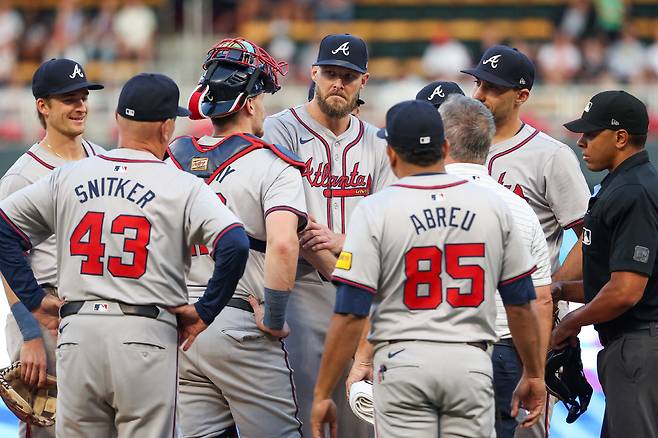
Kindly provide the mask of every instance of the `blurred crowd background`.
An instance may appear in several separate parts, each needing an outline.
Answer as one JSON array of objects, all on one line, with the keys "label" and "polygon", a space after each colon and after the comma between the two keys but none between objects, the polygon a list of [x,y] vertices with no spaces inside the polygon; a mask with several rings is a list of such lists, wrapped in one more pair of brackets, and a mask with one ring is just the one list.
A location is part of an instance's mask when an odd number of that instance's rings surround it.
[{"label": "blurred crowd background", "polygon": [[[266,47],[274,57],[290,62],[290,72],[283,81],[284,89],[268,101],[270,113],[304,101],[309,83],[309,67],[316,58],[318,41],[328,33],[348,32],[361,36],[369,43],[371,80],[363,94],[366,104],[362,109],[363,119],[382,125],[385,112],[393,103],[413,97],[416,91],[432,79],[457,80],[468,94],[472,86],[471,78],[458,72],[476,63],[486,48],[499,43],[509,44],[528,54],[536,64],[538,79],[524,111],[526,119],[555,136],[576,143],[560,126],[565,120],[578,115],[591,95],[604,89],[624,88],[644,99],[652,113],[651,133],[658,132],[658,7],[658,0],[464,0],[457,2],[446,0],[41,0],[0,0],[0,155],[4,149],[25,148],[41,135],[29,89],[30,78],[41,61],[54,57],[69,57],[83,63],[89,77],[108,86],[108,90],[92,95],[87,137],[105,146],[115,141],[113,115],[119,88],[125,80],[140,71],[163,71],[179,83],[185,101],[201,74],[200,66],[210,45],[225,36],[244,36]],[[181,122],[178,130],[199,134],[208,131],[208,123]]]}]

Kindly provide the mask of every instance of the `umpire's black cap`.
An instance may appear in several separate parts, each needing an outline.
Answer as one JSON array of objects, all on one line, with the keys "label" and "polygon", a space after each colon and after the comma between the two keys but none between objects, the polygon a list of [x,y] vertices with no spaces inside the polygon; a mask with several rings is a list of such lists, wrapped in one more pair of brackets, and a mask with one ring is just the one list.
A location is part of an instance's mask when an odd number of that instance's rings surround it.
[{"label": "umpire's black cap", "polygon": [[59,59],[53,58],[41,64],[35,72],[32,79],[32,91],[35,99],[64,94],[82,89],[95,90],[103,89],[105,86],[88,81],[84,70],[80,64],[75,61],[63,58]]},{"label": "umpire's black cap", "polygon": [[333,34],[325,37],[321,40],[317,61],[312,65],[316,66],[331,65],[344,67],[362,73],[366,73],[368,64],[368,53],[366,44],[362,39],[356,36],[348,34]]},{"label": "umpire's black cap", "polygon": [[128,80],[121,90],[117,108],[117,113],[124,118],[137,121],[162,121],[172,118],[189,116],[191,111],[179,106],[179,88],[173,80],[165,75],[154,73],[141,73]]},{"label": "umpire's black cap", "polygon": [[643,102],[627,92],[619,90],[601,92],[592,97],[585,107],[580,119],[569,122],[563,125],[569,130],[578,133],[585,133],[603,130],[614,130],[625,129],[629,134],[638,135],[646,135],[648,131],[649,119],[647,109]]},{"label": "umpire's black cap", "polygon": [[415,149],[438,148],[445,142],[443,123],[440,114],[433,105],[428,102],[419,100],[411,100],[398,103],[389,109],[386,115],[386,127],[378,131],[377,136],[385,139],[395,149]]},{"label": "umpire's black cap", "polygon": [[533,85],[535,77],[535,67],[531,60],[524,54],[516,49],[503,45],[497,45],[486,50],[478,64],[475,68],[460,71],[480,79],[502,87],[520,89],[531,89]]},{"label": "umpire's black cap", "polygon": [[427,101],[434,105],[434,107],[438,109],[443,102],[452,94],[457,94],[464,95],[464,93],[460,86],[454,82],[446,81],[435,81],[423,87],[417,94],[415,99]]}]

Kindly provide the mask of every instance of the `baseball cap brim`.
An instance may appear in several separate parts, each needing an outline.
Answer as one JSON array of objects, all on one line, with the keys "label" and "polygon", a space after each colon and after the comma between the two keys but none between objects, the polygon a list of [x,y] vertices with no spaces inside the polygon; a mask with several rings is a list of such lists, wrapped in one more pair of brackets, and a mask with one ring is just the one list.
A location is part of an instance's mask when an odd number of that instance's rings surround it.
[{"label": "baseball cap brim", "polygon": [[480,70],[476,68],[461,70],[462,73],[468,74],[477,78],[491,83],[500,86],[510,88],[517,88],[517,84],[512,83],[498,77],[486,71]]},{"label": "baseball cap brim", "polygon": [[187,109],[183,107],[179,106],[177,109],[177,117],[187,117],[191,115],[191,112]]},{"label": "baseball cap brim", "polygon": [[[88,82],[79,82],[81,83],[76,83],[50,92],[47,96],[63,95],[64,94],[83,89],[93,90],[97,90],[104,89],[104,86],[100,84]],[[47,97],[45,96],[39,96],[42,97]]]},{"label": "baseball cap brim", "polygon": [[383,139],[387,139],[387,133],[386,128],[382,128],[378,130],[376,134],[377,137]]},{"label": "baseball cap brim", "polygon": [[581,118],[564,124],[563,126],[568,130],[575,133],[587,133],[597,131],[604,129],[608,129],[606,127],[602,127],[584,119]]},{"label": "baseball cap brim", "polygon": [[346,61],[340,60],[323,60],[325,61],[320,61],[313,64],[315,66],[321,66],[330,65],[344,67],[358,72],[363,74],[367,72],[367,71],[363,69],[352,63]]}]

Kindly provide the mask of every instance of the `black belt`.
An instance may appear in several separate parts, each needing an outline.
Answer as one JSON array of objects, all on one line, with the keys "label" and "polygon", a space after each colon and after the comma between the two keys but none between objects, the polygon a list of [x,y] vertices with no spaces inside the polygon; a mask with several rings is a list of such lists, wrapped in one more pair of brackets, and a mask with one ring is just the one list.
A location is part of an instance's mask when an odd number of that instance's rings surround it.
[{"label": "black belt", "polygon": [[249,302],[243,299],[239,298],[231,298],[226,305],[226,306],[236,308],[245,311],[249,312],[254,313],[254,312],[253,308]]},{"label": "black belt", "polygon": [[658,335],[658,321],[653,321],[651,322],[640,322],[633,324],[629,324],[614,331],[603,329],[599,330],[599,338],[602,346],[607,347],[614,341],[620,338],[626,334],[645,334],[653,336]]},{"label": "black belt", "polygon": [[[124,315],[137,316],[145,317],[155,319],[159,316],[160,310],[156,305],[133,305],[122,303],[118,303],[119,306]],[[79,313],[86,301],[72,301],[62,305],[59,312],[60,314],[60,318],[62,318]]]},{"label": "black belt", "polygon": [[502,338],[493,344],[495,345],[502,346],[511,347],[515,348],[512,338]]},{"label": "black belt", "polygon": [[[474,341],[472,342],[465,342],[464,344],[478,348],[486,352],[489,344],[485,341]],[[410,339],[401,339],[399,340],[392,340],[388,341],[388,344],[394,344],[402,342],[416,342],[420,340]],[[444,343],[449,344],[449,341]],[[435,342],[433,341],[426,341],[429,342]]]}]

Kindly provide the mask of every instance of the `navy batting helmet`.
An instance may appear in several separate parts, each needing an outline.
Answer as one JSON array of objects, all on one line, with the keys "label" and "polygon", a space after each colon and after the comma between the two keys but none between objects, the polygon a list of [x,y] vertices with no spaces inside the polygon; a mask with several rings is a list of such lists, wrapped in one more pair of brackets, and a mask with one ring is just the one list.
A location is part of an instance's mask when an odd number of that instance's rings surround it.
[{"label": "navy batting helmet", "polygon": [[551,350],[546,361],[545,380],[548,391],[563,402],[568,411],[567,423],[573,423],[581,415],[586,411],[592,395],[593,389],[586,379],[583,369],[580,346],[578,345],[574,347],[568,346],[560,350]]},{"label": "navy batting helmet", "polygon": [[256,96],[261,93],[274,93],[280,89],[279,78],[287,73],[288,67],[287,62],[277,61],[259,46],[243,38],[231,38],[222,40],[210,49],[202,66],[204,70],[197,87],[192,94],[188,102],[188,107],[192,114],[190,119],[197,119],[219,117],[225,117],[238,111],[245,105],[247,98]]}]

